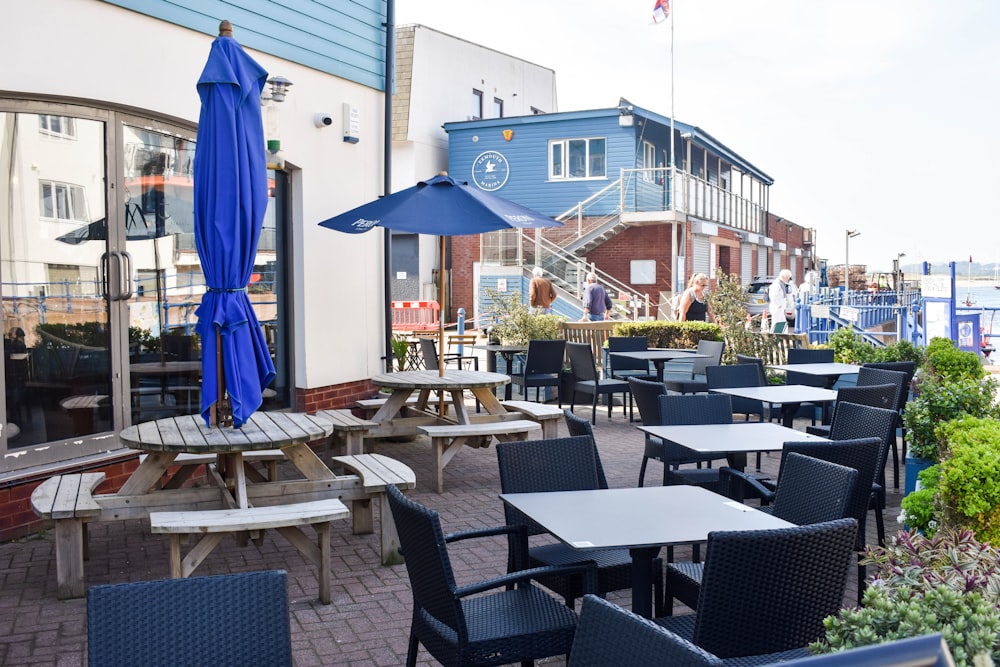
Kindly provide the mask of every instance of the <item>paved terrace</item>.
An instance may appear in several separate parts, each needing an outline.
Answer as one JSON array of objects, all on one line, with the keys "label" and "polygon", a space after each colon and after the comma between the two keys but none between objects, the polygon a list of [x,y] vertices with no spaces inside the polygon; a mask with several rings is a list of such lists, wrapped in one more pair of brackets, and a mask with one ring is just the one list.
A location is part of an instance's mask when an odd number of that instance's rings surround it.
[{"label": "paved terrace", "polygon": [[[333,522],[333,566],[332,605],[318,603],[315,568],[277,533],[269,532],[262,547],[239,548],[229,536],[198,569],[196,576],[278,568],[288,570],[292,646],[297,666],[328,665],[382,666],[405,664],[412,601],[404,564],[386,568],[379,564],[378,535],[352,535],[349,521]],[[57,601],[54,538],[52,531],[0,546],[0,665],[57,665],[65,667],[86,664],[86,620],[84,599]],[[371,450],[401,460],[415,469],[418,482],[410,497],[440,512],[445,532],[503,524],[504,520],[494,448],[462,450],[445,470],[445,492],[438,496],[429,484],[433,478],[429,445],[423,437],[409,442],[376,442]],[[86,585],[169,578],[168,536],[151,535],[147,520],[93,523],[90,530],[90,558],[85,567]],[[617,411],[610,422],[605,408],[599,408],[595,435],[611,488],[635,486],[643,448],[643,436]],[[501,574],[506,567],[506,541],[486,539],[453,547],[451,554],[459,585]],[[887,533],[894,534],[901,493],[891,488],[891,468],[888,507],[885,513]],[[608,596],[613,602],[628,607],[631,594],[622,591]],[[764,456],[763,470],[775,473],[779,455]],[[856,587],[853,567],[845,601],[853,604]],[[652,461],[646,483],[654,483],[662,469]],[[422,648],[419,665],[435,664]],[[874,521],[868,520],[869,543],[874,543]],[[547,659],[544,664],[564,664],[562,657]],[[677,549],[677,558],[688,557],[687,549]],[[577,408],[578,415],[589,416],[589,408]],[[807,422],[800,420],[795,427],[803,429]],[[566,435],[565,424],[560,424],[560,435]]]}]

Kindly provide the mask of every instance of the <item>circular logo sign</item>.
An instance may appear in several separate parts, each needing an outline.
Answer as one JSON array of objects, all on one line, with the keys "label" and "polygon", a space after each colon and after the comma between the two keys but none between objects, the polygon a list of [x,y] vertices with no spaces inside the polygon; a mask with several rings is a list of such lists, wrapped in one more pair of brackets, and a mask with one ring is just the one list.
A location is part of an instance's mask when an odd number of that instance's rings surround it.
[{"label": "circular logo sign", "polygon": [[487,191],[495,191],[502,187],[507,181],[509,174],[509,165],[505,157],[497,151],[487,151],[480,154],[475,160],[472,167],[472,177],[475,184],[481,189]]}]

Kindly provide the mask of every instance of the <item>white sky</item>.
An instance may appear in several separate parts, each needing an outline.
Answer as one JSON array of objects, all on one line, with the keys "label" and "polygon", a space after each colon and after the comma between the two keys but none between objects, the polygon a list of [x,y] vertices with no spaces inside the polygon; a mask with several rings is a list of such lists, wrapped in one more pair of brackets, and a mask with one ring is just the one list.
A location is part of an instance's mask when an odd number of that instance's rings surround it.
[{"label": "white sky", "polygon": [[[817,231],[819,255],[838,265],[844,261],[846,229],[857,228],[862,234],[850,241],[850,261],[887,270],[898,253],[905,253],[904,266],[919,261],[1000,262],[999,199],[988,165],[1000,152],[1000,1],[984,0],[670,0],[674,21],[674,111],[676,120],[697,125],[772,177],[771,212]],[[621,96],[644,108],[670,116],[670,24],[651,25],[652,0],[396,0],[396,24],[418,23],[555,70],[560,111],[613,107]]]}]

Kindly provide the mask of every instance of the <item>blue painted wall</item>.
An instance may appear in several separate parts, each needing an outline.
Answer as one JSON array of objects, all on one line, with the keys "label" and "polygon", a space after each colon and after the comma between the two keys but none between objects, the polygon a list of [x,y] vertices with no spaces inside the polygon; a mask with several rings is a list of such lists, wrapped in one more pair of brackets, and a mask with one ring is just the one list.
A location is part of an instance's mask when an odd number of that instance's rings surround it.
[{"label": "blue painted wall", "polygon": [[223,0],[104,0],[102,1],[216,37],[221,20],[228,19],[234,25],[234,36],[243,46],[254,49],[379,90],[384,90],[385,66],[384,60],[386,0],[241,0],[234,2]]},{"label": "blue painted wall", "polygon": [[[635,167],[635,128],[619,128],[617,108],[568,114],[553,114],[445,124],[449,137],[449,174],[456,179],[472,182],[472,166],[477,156],[486,151],[498,151],[507,159],[510,171],[508,181],[496,194],[548,215],[558,215],[618,179],[620,168]],[[607,176],[602,179],[574,180],[548,180],[548,140],[553,139],[584,138],[605,138],[607,142]],[[505,129],[514,131],[511,141],[505,141],[502,133]],[[616,210],[614,204],[609,202],[607,213]]]}]

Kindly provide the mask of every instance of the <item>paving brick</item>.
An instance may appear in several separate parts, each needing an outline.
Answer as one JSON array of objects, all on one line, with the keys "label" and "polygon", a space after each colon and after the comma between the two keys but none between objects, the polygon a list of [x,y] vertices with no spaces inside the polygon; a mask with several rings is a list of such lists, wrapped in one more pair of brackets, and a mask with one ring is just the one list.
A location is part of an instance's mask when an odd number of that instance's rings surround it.
[{"label": "paving brick", "polygon": [[[364,667],[405,664],[411,612],[410,588],[404,566],[381,567],[377,535],[354,536],[349,521],[333,522],[333,604],[318,604],[315,568],[278,534],[268,534],[262,547],[240,547],[228,537],[198,569],[196,576],[273,568],[287,569],[289,576],[290,619],[295,663],[300,667],[316,665],[348,665]],[[70,667],[86,664],[85,600],[58,601],[56,595],[53,530],[0,546],[0,664]],[[504,520],[494,448],[461,450],[445,470],[445,491],[438,495],[429,487],[433,477],[430,449],[425,439],[407,442],[377,442],[372,450],[403,461],[415,469],[418,482],[410,497],[439,512],[446,532],[503,524]],[[93,524],[90,529],[91,559],[84,564],[87,585],[156,579],[169,577],[168,539],[149,533],[148,522],[133,520]],[[594,430],[610,487],[634,487],[643,448],[643,436],[617,412],[610,422],[602,408]],[[507,543],[502,537],[452,545],[452,562],[459,585],[504,573]],[[900,493],[890,488],[885,516],[888,532],[896,530]],[[614,592],[607,599],[627,607],[631,601],[629,592]],[[763,457],[764,471],[776,472],[778,455]],[[853,569],[844,602],[854,603]],[[425,650],[420,650],[418,665],[435,664]],[[657,462],[652,462],[647,480],[658,479]],[[677,548],[676,558],[691,557],[689,548]],[[547,665],[563,665],[562,657],[540,661]],[[869,540],[874,543],[874,521],[869,521]],[[589,418],[589,408],[577,408],[578,413]]]}]

